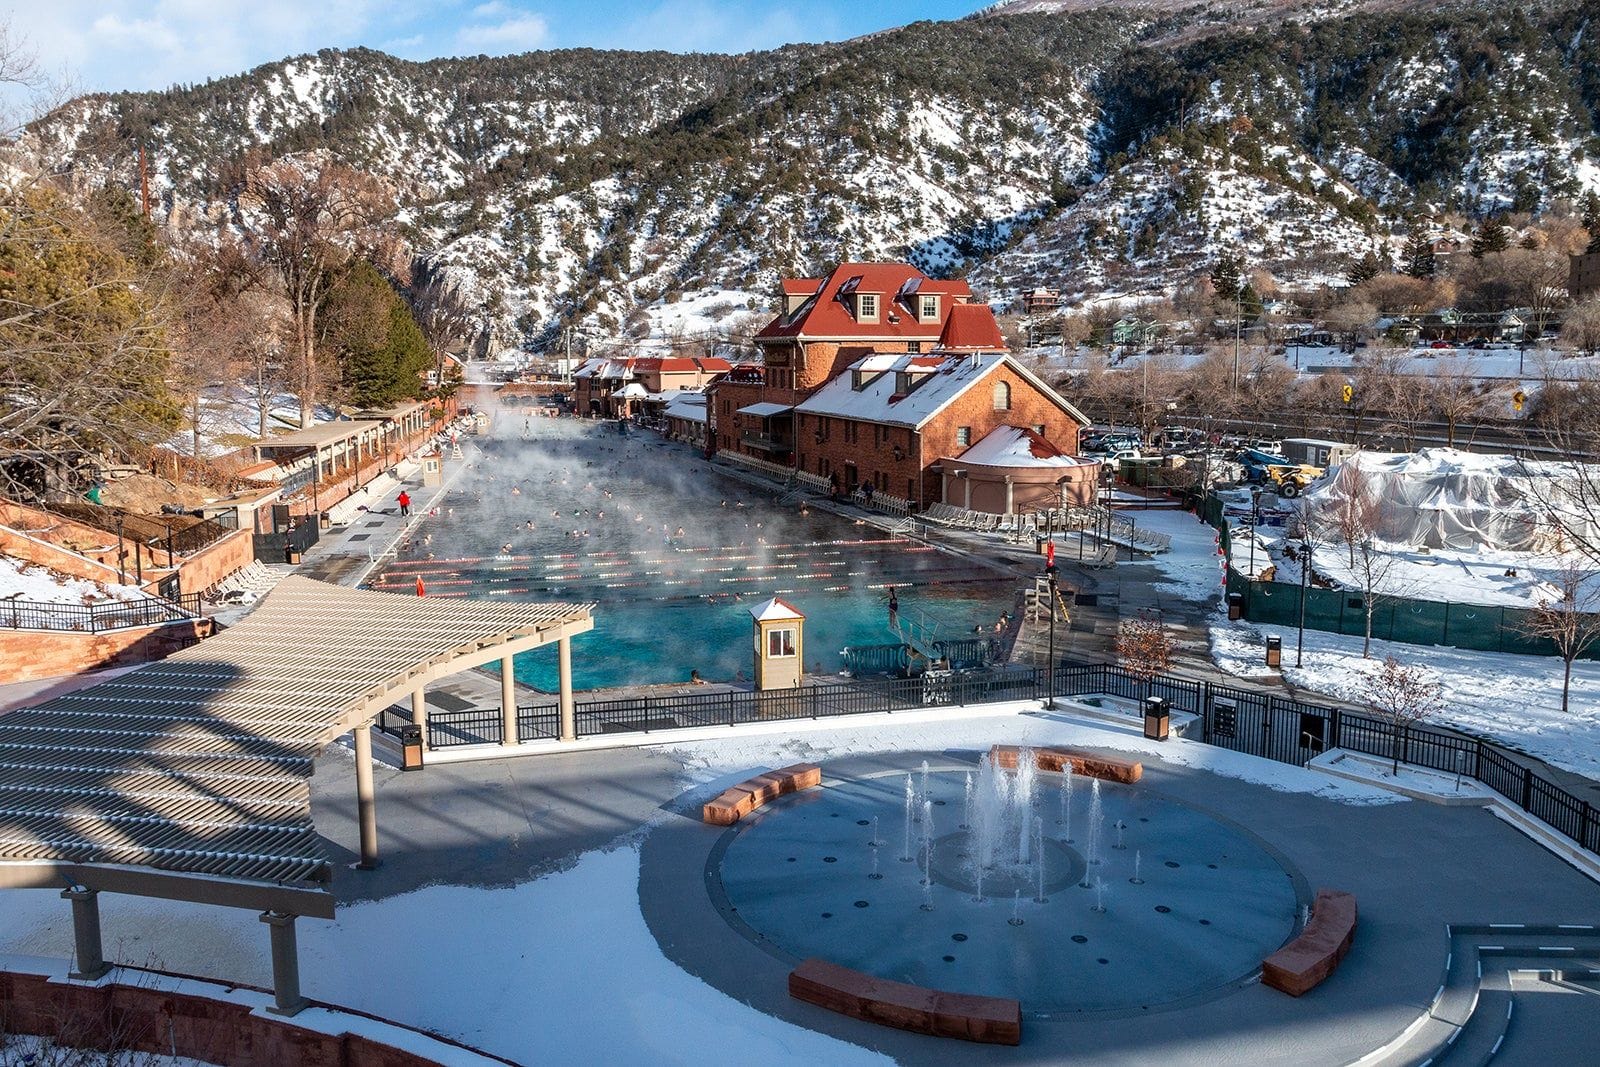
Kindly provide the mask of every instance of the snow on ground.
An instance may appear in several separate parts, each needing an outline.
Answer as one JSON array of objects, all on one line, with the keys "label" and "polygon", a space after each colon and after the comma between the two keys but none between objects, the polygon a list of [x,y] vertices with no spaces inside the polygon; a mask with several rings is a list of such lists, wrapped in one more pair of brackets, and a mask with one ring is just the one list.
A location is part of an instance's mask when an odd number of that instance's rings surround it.
[{"label": "snow on ground", "polygon": [[[384,900],[341,907],[337,921],[302,920],[298,925],[302,980],[306,996],[394,1019],[523,1063],[703,1063],[709,1046],[721,1062],[810,1062],[846,1065],[891,1062],[865,1050],[760,1013],[681,970],[663,955],[645,923],[638,904],[639,855],[636,846],[586,853],[566,870],[507,889],[438,885]],[[128,962],[270,987],[268,933],[252,912],[112,895],[101,901],[108,952]],[[0,891],[0,911],[9,918],[0,935],[0,951],[66,957],[72,949],[70,911],[54,892]],[[626,997],[595,996],[595,990],[623,990]]]},{"label": "snow on ground", "polygon": [[1580,661],[1574,664],[1569,713],[1561,713],[1562,662],[1557,658],[1474,651],[1441,646],[1424,646],[1373,640],[1371,659],[1361,658],[1362,638],[1305,630],[1304,667],[1294,667],[1297,628],[1219,621],[1211,627],[1212,658],[1222,670],[1235,675],[1259,677],[1268,672],[1263,665],[1266,636],[1278,636],[1284,641],[1283,676],[1292,685],[1362,704],[1369,676],[1378,671],[1385,656],[1425,668],[1441,685],[1445,708],[1438,719],[1466,731],[1497,740],[1576,773],[1600,779],[1600,662]]},{"label": "snow on ground", "polygon": [[[1423,552],[1406,546],[1380,543],[1374,574],[1376,591],[1381,595],[1474,605],[1532,609],[1540,602],[1560,601],[1559,574],[1565,557],[1504,550],[1461,551],[1441,548]],[[1327,545],[1314,548],[1313,573],[1346,589],[1359,591],[1365,587],[1360,554],[1352,566],[1349,551],[1342,545]],[[1256,568],[1258,575],[1272,565],[1274,582],[1298,585],[1300,575],[1298,561],[1284,557],[1285,539],[1282,529],[1263,527],[1257,531]],[[1242,572],[1249,571],[1249,529],[1235,528],[1235,566]],[[1600,574],[1591,574],[1585,583],[1585,589],[1600,584]]]},{"label": "snow on ground", "polygon": [[1354,804],[1397,803],[1405,798],[1367,786],[1337,780],[1300,768],[1173,736],[1167,743],[1143,738],[1141,721],[1130,712],[1126,726],[1102,723],[1073,713],[1071,702],[1061,701],[1066,707],[1055,712],[1041,711],[1037,702],[991,706],[996,713],[1012,712],[1015,717],[986,716],[940,721],[883,722],[847,728],[755,734],[671,745],[671,753],[683,764],[691,784],[706,784],[731,775],[744,776],[751,767],[789,764],[798,761],[822,762],[860,752],[986,751],[993,744],[1084,746],[1139,756],[1173,766],[1193,768],[1286,792],[1310,793],[1331,800]]},{"label": "snow on ground", "polygon": [[55,603],[79,605],[111,601],[133,601],[145,599],[147,595],[136,586],[113,582],[103,583],[77,578],[9,556],[0,555],[0,601],[13,599],[37,603]]},{"label": "snow on ground", "polygon": [[1219,554],[1217,532],[1191,512],[1171,509],[1154,509],[1145,511],[1119,511],[1117,515],[1134,520],[1137,528],[1164,533],[1172,538],[1171,550],[1154,555],[1153,561],[1164,573],[1166,579],[1155,586],[1157,590],[1200,603],[1221,593],[1223,580],[1223,557]]},{"label": "snow on ground", "polygon": [[[874,1053],[762,1014],[681,970],[663,955],[640,913],[638,848],[630,843],[581,855],[571,866],[509,889],[437,885],[387,899],[341,907],[336,922],[304,920],[298,926],[303,985],[307,996],[414,1025],[524,1063],[702,1063],[712,1047],[719,1062],[811,1062],[846,1065],[889,1062]],[[1406,802],[1388,791],[1178,738],[1163,743],[1145,739],[1131,714],[1126,725],[1100,723],[1028,702],[991,708],[992,714],[941,721],[895,720],[813,730],[752,731],[669,746],[684,768],[685,786],[747,775],[750,768],[869,752],[985,751],[993,742],[1080,745],[1124,752],[1287,791],[1360,805]],[[270,985],[269,939],[253,912],[109,894],[101,903],[108,953],[125,962],[262,986]],[[70,911],[54,892],[0,890],[0,952],[66,958],[72,947]],[[628,989],[626,998],[595,997],[594,989]]]}]

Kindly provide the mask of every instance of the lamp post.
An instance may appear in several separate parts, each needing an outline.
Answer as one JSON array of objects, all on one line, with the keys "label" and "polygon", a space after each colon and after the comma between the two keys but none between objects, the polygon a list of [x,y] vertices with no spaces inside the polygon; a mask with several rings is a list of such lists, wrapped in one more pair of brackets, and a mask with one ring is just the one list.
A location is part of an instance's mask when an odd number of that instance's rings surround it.
[{"label": "lamp post", "polygon": [[1057,600],[1057,577],[1053,566],[1047,570],[1050,602],[1049,607],[1050,614],[1049,631],[1049,649],[1047,665],[1047,696],[1046,707],[1054,710],[1055,672],[1055,627]]},{"label": "lamp post", "polygon": [[119,512],[117,516],[117,533],[118,537],[117,554],[117,560],[119,579],[119,584],[126,584],[124,561],[126,554],[124,536],[124,522],[123,515]]},{"label": "lamp post", "polygon": [[1306,607],[1309,579],[1312,563],[1312,551],[1309,527],[1302,519],[1300,528],[1302,556],[1301,565],[1301,584],[1299,610],[1299,622],[1297,644],[1296,667],[1302,667]]},{"label": "lamp post", "polygon": [[1252,502],[1252,515],[1250,553],[1250,577],[1253,582],[1257,573],[1254,566],[1254,557],[1256,542],[1255,532],[1259,524],[1259,504],[1262,491],[1261,486],[1255,486],[1251,488]]}]

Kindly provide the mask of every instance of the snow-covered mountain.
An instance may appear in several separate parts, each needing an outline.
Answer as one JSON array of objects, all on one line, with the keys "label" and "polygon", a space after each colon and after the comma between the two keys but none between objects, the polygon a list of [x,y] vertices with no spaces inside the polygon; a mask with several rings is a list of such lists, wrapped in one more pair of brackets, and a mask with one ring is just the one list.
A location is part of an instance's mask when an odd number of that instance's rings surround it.
[{"label": "snow-covered mountain", "polygon": [[1581,0],[1527,6],[1264,2],[1252,5],[1015,0],[956,23],[922,23],[848,42],[734,56],[568,51],[410,63],[368,50],[322,51],[195,87],[77,99],[34,125],[27,140],[55,169],[135,188],[135,145],[146,143],[160,220],[187,230],[227,224],[229,201],[247,167],[272,155],[318,150],[384,176],[400,193],[407,235],[418,254],[450,268],[475,294],[501,343],[549,342],[568,324],[605,336],[744,334],[768,312],[778,276],[814,273],[843,258],[906,257],[935,273],[968,273],[993,298],[1045,283],[1083,294],[1160,291],[1203,269],[1226,246],[1285,276],[1324,275],[1376,245],[1403,240],[1400,220],[1420,211],[1542,210],[1600,184],[1600,44]]}]

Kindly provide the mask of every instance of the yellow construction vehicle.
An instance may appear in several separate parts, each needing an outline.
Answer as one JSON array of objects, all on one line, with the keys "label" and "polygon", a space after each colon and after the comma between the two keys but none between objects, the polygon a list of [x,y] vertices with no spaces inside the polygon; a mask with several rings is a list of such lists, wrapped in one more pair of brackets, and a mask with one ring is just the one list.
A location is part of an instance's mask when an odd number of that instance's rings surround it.
[{"label": "yellow construction vehicle", "polygon": [[1269,465],[1266,469],[1267,480],[1276,487],[1277,494],[1282,497],[1291,499],[1297,497],[1312,483],[1324,475],[1325,468],[1304,464]]}]

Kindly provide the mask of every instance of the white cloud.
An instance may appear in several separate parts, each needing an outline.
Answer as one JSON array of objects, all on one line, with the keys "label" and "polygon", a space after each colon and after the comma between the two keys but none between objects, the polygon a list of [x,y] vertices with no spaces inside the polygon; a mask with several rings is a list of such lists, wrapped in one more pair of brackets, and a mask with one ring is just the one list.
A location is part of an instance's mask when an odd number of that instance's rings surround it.
[{"label": "white cloud", "polygon": [[474,18],[487,19],[510,15],[516,13],[515,9],[500,0],[489,0],[489,2],[479,4],[471,10]]},{"label": "white cloud", "polygon": [[180,35],[163,22],[146,19],[125,20],[116,15],[103,15],[92,23],[91,33],[114,47],[129,48],[151,48],[166,52],[177,52],[182,44]]},{"label": "white cloud", "polygon": [[532,14],[518,14],[497,23],[462,27],[456,35],[457,46],[465,53],[490,53],[527,51],[542,47],[549,39],[549,26],[542,17]]}]

